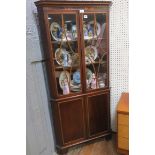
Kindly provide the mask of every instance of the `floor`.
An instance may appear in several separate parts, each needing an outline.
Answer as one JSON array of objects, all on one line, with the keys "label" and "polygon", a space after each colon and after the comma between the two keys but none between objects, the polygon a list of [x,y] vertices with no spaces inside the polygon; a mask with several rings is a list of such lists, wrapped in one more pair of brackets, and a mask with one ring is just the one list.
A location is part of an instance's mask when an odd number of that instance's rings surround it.
[{"label": "floor", "polygon": [[69,150],[70,151],[66,154],[69,155],[119,155],[116,151],[116,142],[115,135],[113,135],[112,139],[108,141],[104,140],[104,139],[97,142],[82,146],[83,147],[79,147]]}]

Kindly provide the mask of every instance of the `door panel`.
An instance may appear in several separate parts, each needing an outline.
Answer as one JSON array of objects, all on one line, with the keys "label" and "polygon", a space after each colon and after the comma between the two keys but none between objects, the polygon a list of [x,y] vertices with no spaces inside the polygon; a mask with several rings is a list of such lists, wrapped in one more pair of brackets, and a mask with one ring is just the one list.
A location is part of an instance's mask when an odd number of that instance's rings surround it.
[{"label": "door panel", "polygon": [[104,89],[108,87],[108,48],[107,21],[107,14],[105,13],[90,13],[86,12],[81,15],[83,33],[82,38],[83,49],[84,57],[84,65],[86,89],[87,91],[91,91],[94,89]]},{"label": "door panel", "polygon": [[56,12],[48,13],[48,28],[50,36],[51,56],[52,54],[51,59],[53,63],[54,69],[54,76],[56,80],[55,84],[56,86],[57,96],[62,97],[65,95],[72,95],[81,94],[82,92],[82,87],[81,80],[82,82],[81,71],[81,56],[79,42],[80,35],[79,30],[79,17],[77,13],[77,11],[63,11],[58,13]]},{"label": "door panel", "polygon": [[84,139],[85,131],[84,113],[84,107],[83,98],[80,98],[73,100],[59,103],[59,112],[61,125],[62,131],[63,142],[64,144],[69,142],[76,141],[83,139]]},{"label": "door panel", "polygon": [[96,135],[101,134],[105,131],[108,130],[109,126],[109,94],[107,93],[105,94],[98,94],[94,96],[89,96],[87,100],[88,119],[88,126],[89,132],[89,136],[93,136]]}]

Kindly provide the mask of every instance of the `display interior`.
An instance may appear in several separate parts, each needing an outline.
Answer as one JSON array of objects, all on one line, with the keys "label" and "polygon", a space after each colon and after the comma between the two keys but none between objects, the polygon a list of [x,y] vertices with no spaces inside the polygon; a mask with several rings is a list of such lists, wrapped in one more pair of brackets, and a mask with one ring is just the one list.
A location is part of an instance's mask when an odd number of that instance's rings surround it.
[{"label": "display interior", "polygon": [[[75,93],[80,93],[82,90],[82,79],[84,80],[86,87],[87,90],[90,91],[93,89],[105,88],[107,84],[107,55],[106,24],[106,15],[101,13],[87,14],[83,14],[82,19],[83,35],[79,35],[78,29],[79,31],[79,24],[78,19],[76,14],[66,14],[49,14],[48,17],[50,32],[53,57],[55,74],[56,79],[57,91],[58,95],[65,95]],[[82,39],[84,47],[83,51],[85,56],[83,59],[81,56],[81,50],[80,41],[82,36],[84,37]],[[81,75],[83,66],[85,73],[85,79],[83,79]],[[81,63],[84,58],[85,64],[81,67]]]},{"label": "display interior", "polygon": [[[93,89],[104,88],[107,86],[107,66],[107,46],[106,27],[106,15],[98,13],[99,14],[94,14],[84,14],[83,17],[83,30],[84,46],[85,58],[86,82],[87,90],[91,90],[90,91]],[[92,78],[88,78],[87,70],[88,72],[88,69],[91,73],[88,75]]]}]

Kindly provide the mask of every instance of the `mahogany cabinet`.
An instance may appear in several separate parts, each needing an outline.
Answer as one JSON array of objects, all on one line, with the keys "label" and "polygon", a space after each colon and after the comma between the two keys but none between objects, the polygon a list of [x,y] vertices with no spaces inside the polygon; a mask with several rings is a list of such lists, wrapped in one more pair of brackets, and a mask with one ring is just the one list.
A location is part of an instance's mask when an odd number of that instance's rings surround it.
[{"label": "mahogany cabinet", "polygon": [[43,52],[44,62],[46,66],[46,73],[48,80],[48,88],[50,93],[49,100],[52,109],[55,137],[55,144],[58,153],[63,154],[67,152],[68,148],[83,143],[92,141],[99,138],[109,136],[111,135],[110,118],[110,100],[109,77],[109,9],[111,2],[98,0],[90,1],[69,0],[63,1],[58,0],[56,1],[53,0],[47,1],[42,0],[35,2],[38,12],[42,48],[43,46]]}]

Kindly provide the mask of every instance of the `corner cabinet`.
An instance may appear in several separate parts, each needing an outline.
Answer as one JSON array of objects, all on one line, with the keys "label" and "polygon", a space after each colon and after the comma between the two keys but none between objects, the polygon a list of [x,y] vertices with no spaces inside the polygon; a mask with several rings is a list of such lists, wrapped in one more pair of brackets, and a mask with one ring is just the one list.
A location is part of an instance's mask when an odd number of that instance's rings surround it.
[{"label": "corner cabinet", "polygon": [[76,145],[94,140],[98,138],[109,136],[111,135],[110,118],[110,101],[109,78],[109,7],[112,2],[106,1],[80,1],[74,0],[58,1],[49,0],[51,1],[42,1],[44,0],[35,2],[37,7],[41,34],[41,43],[43,46],[43,52],[44,62],[46,66],[46,73],[48,80],[48,86],[50,94],[49,99],[52,108],[55,137],[55,142],[58,153],[63,154],[67,152],[68,148]]}]

